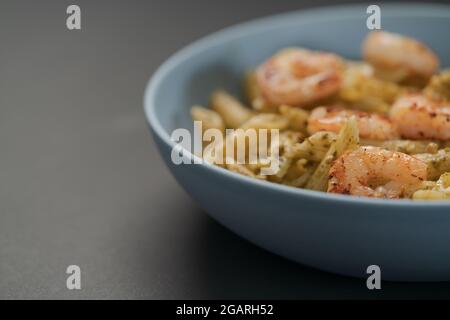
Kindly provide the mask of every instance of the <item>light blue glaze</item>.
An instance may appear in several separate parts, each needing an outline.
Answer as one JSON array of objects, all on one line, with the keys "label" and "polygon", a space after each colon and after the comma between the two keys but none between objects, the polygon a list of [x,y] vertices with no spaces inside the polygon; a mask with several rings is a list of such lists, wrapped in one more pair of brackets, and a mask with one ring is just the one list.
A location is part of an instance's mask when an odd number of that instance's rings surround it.
[{"label": "light blue glaze", "polygon": [[[145,113],[162,157],[177,180],[199,205],[213,217],[231,230],[252,242],[272,252],[306,265],[344,275],[365,277],[367,265],[376,264],[381,267],[383,280],[418,281],[435,281],[450,280],[450,202],[415,202],[407,200],[378,200],[328,194],[293,188],[252,179],[209,165],[173,165],[170,156],[173,145],[169,136],[175,128],[191,128],[189,109],[194,104],[206,104],[211,91],[220,87],[239,95],[243,73],[261,62],[280,48],[294,45],[336,52],[348,58],[359,58],[361,42],[366,33],[366,6],[341,6],[295,12],[263,19],[229,28],[198,41],[177,53],[164,63],[151,79],[145,94]],[[442,5],[382,5],[382,25],[384,29],[412,36],[425,42],[440,55],[443,66],[450,66],[450,7]]]}]

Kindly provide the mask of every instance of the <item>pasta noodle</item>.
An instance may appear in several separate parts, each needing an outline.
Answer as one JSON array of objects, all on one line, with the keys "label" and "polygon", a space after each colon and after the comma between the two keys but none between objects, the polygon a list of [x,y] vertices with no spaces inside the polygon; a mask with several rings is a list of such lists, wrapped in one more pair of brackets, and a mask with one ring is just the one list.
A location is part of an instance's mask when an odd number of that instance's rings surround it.
[{"label": "pasta noodle", "polygon": [[359,143],[359,133],[355,118],[351,118],[341,130],[335,141],[332,144],[324,157],[308,182],[305,188],[320,191],[326,191],[328,188],[328,178],[330,169],[333,161],[343,154],[345,151],[355,149]]},{"label": "pasta noodle", "polygon": [[218,90],[213,93],[211,99],[212,109],[216,111],[221,116],[224,121],[227,128],[237,128],[251,117],[253,113],[240,102],[235,98],[224,91]]}]

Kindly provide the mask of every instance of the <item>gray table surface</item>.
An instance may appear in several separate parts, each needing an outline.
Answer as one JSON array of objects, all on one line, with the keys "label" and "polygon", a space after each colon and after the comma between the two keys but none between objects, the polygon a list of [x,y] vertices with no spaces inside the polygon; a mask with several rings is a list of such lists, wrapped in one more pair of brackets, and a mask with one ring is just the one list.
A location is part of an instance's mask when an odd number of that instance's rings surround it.
[{"label": "gray table surface", "polygon": [[[192,1],[72,1],[82,8],[82,31],[68,31],[65,26],[67,1],[2,1],[0,5],[0,298],[121,299],[268,298],[401,298],[450,297],[450,283],[422,284],[383,283],[381,292],[367,291],[364,281],[337,276],[304,267],[266,252],[244,241],[215,222],[199,209],[178,186],[161,161],[148,132],[142,109],[142,96],[148,78],[159,64],[172,53],[193,40],[229,25],[256,17],[326,3],[322,1],[263,1],[259,0],[227,1],[198,0]],[[82,291],[66,290],[66,267],[72,264],[80,265],[82,272]]]}]

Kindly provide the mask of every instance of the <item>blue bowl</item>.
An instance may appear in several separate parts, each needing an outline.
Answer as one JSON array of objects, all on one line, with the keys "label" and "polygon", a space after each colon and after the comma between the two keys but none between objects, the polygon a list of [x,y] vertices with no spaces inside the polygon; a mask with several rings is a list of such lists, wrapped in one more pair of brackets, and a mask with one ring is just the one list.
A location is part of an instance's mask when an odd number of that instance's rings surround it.
[{"label": "blue bowl", "polygon": [[[170,138],[172,131],[178,128],[191,128],[190,107],[195,104],[207,104],[210,92],[220,86],[239,96],[243,73],[261,62],[280,48],[296,45],[314,49],[336,52],[347,58],[359,59],[361,43],[366,33],[366,6],[351,5],[308,10],[279,15],[235,26],[209,36],[190,45],[173,56],[161,66],[151,79],[145,94],[145,114],[163,159],[179,183],[194,200],[217,221],[244,238],[274,253],[309,266],[343,275],[366,277],[368,265],[379,265],[383,280],[412,281],[439,281],[450,280],[450,202],[415,202],[407,200],[382,200],[329,194],[299,189],[251,179],[209,164],[175,165],[171,160],[171,151],[174,145]],[[450,66],[450,43],[447,38],[450,27],[450,7],[442,5],[408,4],[382,5],[382,27],[390,31],[412,36],[425,42],[439,54],[443,66]]]}]

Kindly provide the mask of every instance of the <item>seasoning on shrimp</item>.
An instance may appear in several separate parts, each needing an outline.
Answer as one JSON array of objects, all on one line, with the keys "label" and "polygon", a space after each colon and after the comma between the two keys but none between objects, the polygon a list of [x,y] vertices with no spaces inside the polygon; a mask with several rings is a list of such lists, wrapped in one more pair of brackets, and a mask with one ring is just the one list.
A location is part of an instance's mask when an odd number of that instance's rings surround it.
[{"label": "seasoning on shrimp", "polygon": [[356,150],[352,151],[346,153],[336,160],[330,170],[330,176],[328,192],[353,195],[380,198],[402,198],[411,188],[427,179],[427,165],[422,161],[412,156],[397,152],[390,151],[376,147],[361,147]]},{"label": "seasoning on shrimp", "polygon": [[345,109],[341,107],[331,106],[333,107],[320,107],[316,108],[312,111],[308,120],[308,132],[312,134],[319,131],[327,131],[338,132],[351,116],[355,116],[358,126],[360,137],[362,138],[374,140],[390,140],[398,137],[395,127],[388,118],[380,114],[370,113],[354,110]]},{"label": "seasoning on shrimp", "polygon": [[343,62],[341,58],[334,54],[308,50],[299,48],[292,48],[283,50],[276,54],[256,69],[256,79],[263,95],[271,103],[277,105],[285,104],[293,106],[303,106],[331,96],[337,93],[341,87],[342,79]]},{"label": "seasoning on shrimp", "polygon": [[400,97],[394,104],[390,112],[390,118],[396,125],[401,136],[410,139],[425,139],[450,140],[450,104],[443,104],[420,94],[410,94]]}]

